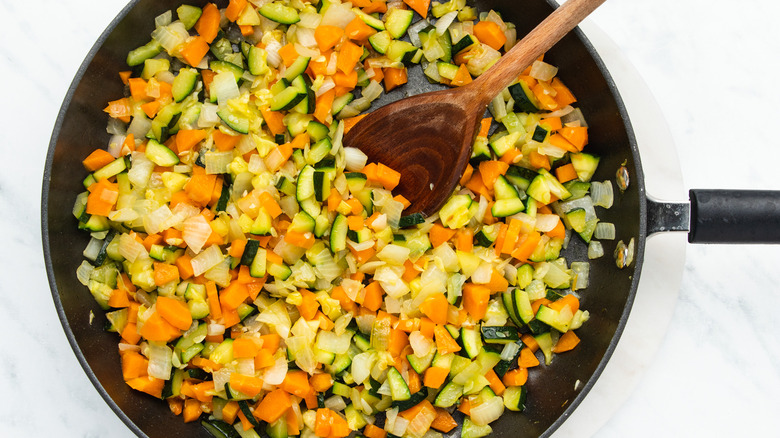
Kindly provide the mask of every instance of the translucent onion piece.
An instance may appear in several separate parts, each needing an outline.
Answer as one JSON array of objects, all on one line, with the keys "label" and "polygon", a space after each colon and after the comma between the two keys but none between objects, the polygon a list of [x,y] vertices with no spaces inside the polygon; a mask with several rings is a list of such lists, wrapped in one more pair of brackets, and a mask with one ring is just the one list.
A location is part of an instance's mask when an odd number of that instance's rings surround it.
[{"label": "translucent onion piece", "polygon": [[591,183],[590,192],[594,205],[606,208],[609,208],[613,205],[614,197],[613,189],[611,181],[607,180],[608,181],[600,182],[594,181]]},{"label": "translucent onion piece", "polygon": [[[212,231],[212,230],[207,220],[202,215],[197,215],[191,217],[184,221],[183,226],[182,237],[192,251],[197,255],[201,251]],[[214,265],[209,266],[199,273],[194,275],[198,275]]]},{"label": "translucent onion piece", "polygon": [[589,259],[596,259],[601,257],[604,255],[604,251],[602,243],[596,240],[592,240],[589,244],[587,253]]},{"label": "translucent onion piece", "polygon": [[410,250],[408,247],[392,244],[388,244],[380,251],[376,255],[377,258],[387,263],[399,266],[403,265],[405,261],[409,258]]},{"label": "translucent onion piece", "polygon": [[149,361],[147,372],[149,376],[165,380],[170,379],[172,364],[172,351],[166,344],[149,343],[148,353]]},{"label": "translucent onion piece", "polygon": [[128,178],[132,185],[139,188],[145,188],[147,185],[155,166],[153,162],[147,158],[143,152],[133,152],[131,157],[132,165],[128,172]]},{"label": "translucent onion piece", "polygon": [[589,274],[590,264],[586,262],[572,262],[570,267],[572,271],[572,290],[578,290],[583,289],[588,287],[589,281]]},{"label": "translucent onion piece", "polygon": [[281,357],[276,359],[275,364],[266,370],[263,376],[263,381],[270,385],[277,385],[281,384],[286,376],[288,369],[288,363],[285,357]]},{"label": "translucent onion piece", "polygon": [[[233,151],[216,152],[210,151],[205,153],[204,159],[206,167],[206,174],[220,174],[227,173],[228,166],[233,160]],[[249,137],[248,135],[243,137]]]},{"label": "translucent onion piece", "polygon": [[409,339],[410,345],[413,349],[414,355],[421,358],[429,354],[434,346],[433,341],[424,336],[421,332],[415,331],[409,334]]},{"label": "translucent onion piece", "polygon": [[446,14],[441,17],[436,21],[435,27],[437,35],[443,35],[447,30],[457,16],[458,12],[454,11]]},{"label": "translucent onion piece", "polygon": [[335,396],[330,397],[324,401],[325,407],[326,408],[336,412],[340,412],[346,408],[346,403],[342,397],[337,395],[333,395]]},{"label": "translucent onion piece", "polygon": [[553,79],[557,73],[558,68],[542,61],[536,60],[532,65],[529,75],[535,79],[542,81],[549,81]]},{"label": "translucent onion piece", "polygon": [[367,156],[360,149],[352,147],[343,147],[344,151],[346,160],[346,170],[351,172],[355,172],[359,171],[364,168],[367,162]]},{"label": "translucent onion piece", "polygon": [[144,228],[148,234],[155,234],[160,232],[167,228],[164,224],[172,218],[173,214],[167,204],[166,204],[148,214],[143,217]]},{"label": "translucent onion piece", "polygon": [[560,220],[558,215],[554,214],[543,214],[539,213],[536,217],[535,227],[537,231],[543,232],[545,233],[553,230]]},{"label": "translucent onion piece", "polygon": [[504,413],[504,408],[503,399],[500,397],[493,397],[483,403],[472,407],[470,413],[471,420],[477,425],[484,426],[498,419]]},{"label": "translucent onion piece", "polygon": [[[224,260],[224,257],[220,250],[219,246],[215,245],[211,245],[205,250],[193,258],[192,258],[191,262],[193,270],[195,276],[198,276],[202,274],[220,263]],[[185,236],[185,241],[187,240]]]},{"label": "translucent onion piece", "polygon": [[320,25],[327,25],[339,27],[343,29],[356,17],[355,13],[351,10],[351,5],[347,3],[345,4],[337,4],[331,3],[327,10],[323,16]]},{"label": "translucent onion piece", "polygon": [[82,253],[84,257],[90,260],[95,261],[98,256],[103,244],[103,240],[97,239],[93,237],[88,244]]},{"label": "translucent onion piece", "polygon": [[594,233],[594,238],[602,240],[615,240],[616,234],[615,227],[613,223],[605,222],[599,222],[596,226]]},{"label": "translucent onion piece", "polygon": [[148,257],[148,253],[143,245],[128,234],[126,232],[120,236],[118,251],[121,256],[131,263],[135,262],[140,257]]},{"label": "translucent onion piece", "polygon": [[82,285],[87,286],[93,271],[94,271],[95,267],[91,264],[86,261],[82,261],[82,262],[77,269],[77,277],[79,281]]},{"label": "translucent onion piece", "polygon": [[521,347],[516,342],[506,343],[501,353],[501,359],[506,361],[510,361],[515,358]]}]

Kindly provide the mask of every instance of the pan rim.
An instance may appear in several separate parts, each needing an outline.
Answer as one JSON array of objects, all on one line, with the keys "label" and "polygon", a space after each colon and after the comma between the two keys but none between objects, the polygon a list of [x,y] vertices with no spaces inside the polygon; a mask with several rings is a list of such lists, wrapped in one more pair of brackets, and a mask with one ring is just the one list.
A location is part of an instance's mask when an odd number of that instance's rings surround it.
[{"label": "pan rim", "polygon": [[[92,46],[79,67],[66,93],[59,110],[50,139],[43,172],[41,206],[41,235],[47,278],[57,314],[69,343],[79,363],[92,384],[103,399],[122,422],[135,434],[140,437],[149,437],[116,403],[94,373],[76,339],[60,298],[51,255],[48,210],[51,176],[54,158],[54,154],[66,114],[77,88],[94,58],[115,28],[141,0],[130,0],[107,26]],[[636,238],[636,246],[631,287],[622,313],[610,342],[593,373],[565,410],[540,436],[549,437],[561,426],[583,401],[600,377],[615,350],[627,323],[638,287],[644,256],[647,233],[647,196],[639,151],[634,131],[624,102],[614,80],[596,49],[579,26],[571,32],[577,37],[597,66],[609,88],[616,105],[625,130],[635,167],[635,173],[632,183],[638,191],[639,207],[639,234]],[[553,9],[560,6],[553,0],[544,0]]]}]

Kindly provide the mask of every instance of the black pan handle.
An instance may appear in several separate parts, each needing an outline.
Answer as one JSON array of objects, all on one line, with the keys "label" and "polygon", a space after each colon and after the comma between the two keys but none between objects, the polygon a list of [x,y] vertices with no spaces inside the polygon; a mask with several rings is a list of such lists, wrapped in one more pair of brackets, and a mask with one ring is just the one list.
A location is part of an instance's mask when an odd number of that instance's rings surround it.
[{"label": "black pan handle", "polygon": [[754,190],[723,190],[693,189],[689,191],[690,204],[658,202],[648,198],[648,234],[664,231],[689,231],[688,240],[692,243],[732,243],[736,244],[761,243],[780,243],[780,191]]}]

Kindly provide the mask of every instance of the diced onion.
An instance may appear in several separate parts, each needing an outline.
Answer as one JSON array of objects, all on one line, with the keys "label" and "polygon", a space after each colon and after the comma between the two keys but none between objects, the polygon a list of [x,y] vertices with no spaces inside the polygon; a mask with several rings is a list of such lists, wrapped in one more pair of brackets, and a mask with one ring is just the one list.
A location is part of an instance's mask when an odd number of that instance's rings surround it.
[{"label": "diced onion", "polygon": [[210,92],[217,96],[219,106],[221,106],[226,104],[228,100],[240,97],[240,93],[234,74],[229,72],[223,71],[214,76],[210,86]]},{"label": "diced onion", "polygon": [[605,222],[599,222],[596,226],[594,233],[594,238],[602,240],[615,240],[616,234],[615,227],[613,223]]},{"label": "diced onion", "polygon": [[[223,261],[224,257],[220,250],[218,245],[212,245],[196,256],[192,258],[191,263],[194,272],[194,276],[198,276],[209,270]],[[185,236],[185,241],[187,240]]]},{"label": "diced onion", "polygon": [[343,411],[346,407],[346,403],[342,397],[338,395],[333,395],[335,396],[330,397],[324,401],[325,408],[330,409],[333,411],[338,412]]},{"label": "diced onion", "polygon": [[170,379],[172,366],[172,351],[166,344],[150,343],[148,351],[149,359],[147,370],[148,375],[155,378],[166,380]]},{"label": "diced onion", "polygon": [[155,234],[160,232],[167,228],[164,224],[166,221],[170,220],[173,215],[167,204],[166,204],[151,212],[143,217],[144,228],[148,234]]},{"label": "diced onion", "polygon": [[578,290],[582,289],[587,288],[589,282],[589,278],[590,264],[586,262],[571,262],[572,278],[572,290]]},{"label": "diced onion", "polygon": [[123,233],[120,237],[118,251],[121,256],[131,263],[135,262],[140,257],[148,257],[145,247],[139,242],[127,233]]},{"label": "diced onion", "polygon": [[356,17],[355,13],[351,10],[351,5],[348,3],[339,4],[335,3],[331,3],[322,17],[320,25],[326,25],[339,27],[343,29]]},{"label": "diced onion", "polygon": [[352,147],[344,147],[343,149],[345,154],[346,162],[346,169],[351,172],[356,172],[361,170],[365,167],[368,158],[366,154],[361,151],[360,149]]},{"label": "diced onion", "polygon": [[206,167],[206,174],[220,174],[227,173],[227,168],[233,159],[233,155],[232,151],[222,151],[218,152],[210,151],[205,153],[204,159]]},{"label": "diced onion", "polygon": [[220,119],[217,114],[218,106],[207,102],[201,106],[201,110],[198,121],[198,127],[203,128],[207,128],[216,126],[220,123]]},{"label": "diced onion", "polygon": [[153,162],[147,158],[143,152],[133,152],[131,157],[132,165],[128,172],[128,179],[135,187],[145,188],[147,185],[155,166]]},{"label": "diced onion", "polygon": [[506,343],[501,353],[501,359],[506,361],[510,361],[514,359],[519,351],[521,347],[516,342]]},{"label": "diced onion", "polygon": [[84,257],[90,260],[95,261],[98,256],[103,244],[103,240],[92,237],[90,241],[87,246],[82,253]]},{"label": "diced onion", "polygon": [[591,240],[589,244],[587,254],[589,259],[596,259],[602,257],[604,253],[603,245],[599,241],[595,240]]},{"label": "diced onion", "polygon": [[269,367],[265,372],[263,376],[263,381],[270,385],[278,385],[282,383],[287,374],[288,368],[288,363],[286,357],[278,357],[273,366]]},{"label": "diced onion", "polygon": [[296,24],[300,27],[313,29],[317,28],[320,24],[322,19],[321,15],[314,12],[303,11],[299,15],[300,21]]},{"label": "diced onion", "polygon": [[481,426],[486,425],[498,419],[504,413],[504,408],[503,399],[500,397],[494,397],[476,406],[473,406],[470,411],[470,417],[474,424]]},{"label": "diced onion", "polygon": [[542,81],[549,81],[553,79],[557,73],[558,68],[542,61],[536,60],[532,65],[529,75],[535,79]]},{"label": "diced onion", "polygon": [[82,285],[87,286],[89,283],[90,277],[95,268],[94,266],[86,261],[82,261],[82,262],[77,269],[77,278]]},{"label": "diced onion", "polygon": [[560,220],[559,216],[555,214],[545,214],[539,213],[536,217],[535,226],[536,230],[545,233],[550,231],[554,229],[557,225]]},{"label": "diced onion", "polygon": [[435,25],[436,33],[439,35],[443,35],[447,30],[457,16],[458,12],[457,11],[453,11],[444,15],[437,20]]},{"label": "diced onion", "polygon": [[[196,255],[201,251],[208,238],[213,230],[211,228],[207,220],[201,215],[189,217],[183,224],[182,238]],[[196,276],[213,266],[214,265],[209,266],[199,273]]]},{"label": "diced onion", "polygon": [[428,355],[434,346],[434,344],[432,340],[426,337],[419,331],[415,331],[409,334],[409,339],[410,345],[412,348],[415,356],[420,357],[420,358]]},{"label": "diced onion", "polygon": [[591,183],[590,191],[593,202],[594,205],[606,208],[610,208],[613,204],[614,200],[614,194],[611,181],[608,180],[603,182],[593,181]]}]

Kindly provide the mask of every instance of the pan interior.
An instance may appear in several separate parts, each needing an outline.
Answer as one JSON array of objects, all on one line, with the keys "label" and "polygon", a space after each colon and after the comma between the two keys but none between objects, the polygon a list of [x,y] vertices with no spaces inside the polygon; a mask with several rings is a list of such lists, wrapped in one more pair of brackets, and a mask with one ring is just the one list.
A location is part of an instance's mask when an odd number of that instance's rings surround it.
[{"label": "pan interior", "polygon": [[[76,271],[89,238],[88,234],[78,230],[71,211],[76,194],[84,190],[81,181],[86,174],[80,161],[96,146],[107,142],[105,104],[124,93],[117,72],[127,69],[125,59],[127,52],[147,42],[154,25],[153,18],[166,10],[175,9],[180,2],[169,0],[137,0],[130,3],[99,40],[83,64],[66,97],[51,140],[43,184],[42,215],[45,258],[54,300],[68,338],[79,360],[95,386],[119,417],[139,436],[168,437],[209,437],[208,433],[195,423],[186,424],[171,414],[166,404],[130,389],[122,379],[116,334],[104,331],[104,313],[76,278]],[[551,365],[534,369],[529,373],[527,410],[522,413],[508,413],[492,425],[496,437],[532,437],[549,435],[564,421],[595,381],[609,357],[625,324],[638,280],[644,246],[645,212],[645,193],[638,152],[625,110],[612,80],[592,47],[578,30],[566,37],[546,54],[545,60],[560,68],[559,76],[579,99],[578,104],[590,126],[588,151],[602,157],[595,180],[614,180],[615,171],[623,164],[633,178],[629,191],[615,196],[615,204],[610,210],[600,211],[600,220],[616,224],[617,240],[637,239],[636,260],[630,269],[618,270],[611,255],[615,242],[604,242],[606,256],[591,262],[591,285],[581,292],[583,308],[589,310],[591,318],[577,333],[582,340],[577,350],[557,356]],[[551,5],[544,0],[485,0],[474,2],[480,11],[496,10],[518,27],[518,35],[524,35],[552,11]],[[418,68],[410,73],[405,93],[413,94],[434,89],[423,77]],[[584,260],[587,248],[578,238],[573,238],[565,254],[568,260]],[[404,97],[404,91],[383,96],[376,106]],[[202,5],[203,0],[186,2]],[[91,312],[95,319],[89,324]]]}]

